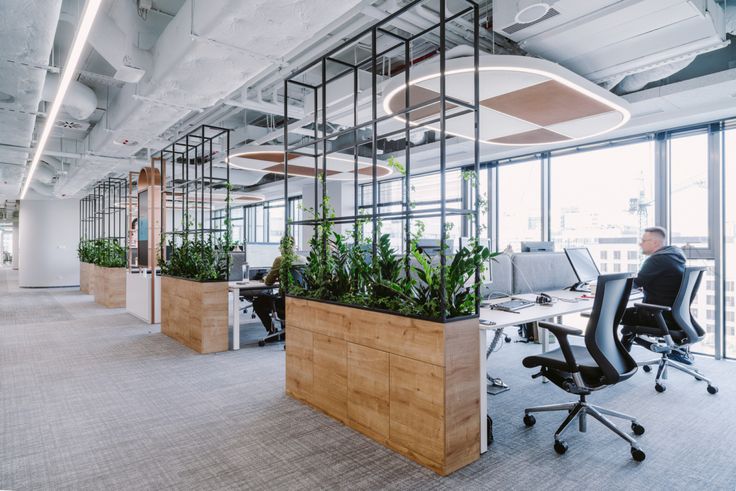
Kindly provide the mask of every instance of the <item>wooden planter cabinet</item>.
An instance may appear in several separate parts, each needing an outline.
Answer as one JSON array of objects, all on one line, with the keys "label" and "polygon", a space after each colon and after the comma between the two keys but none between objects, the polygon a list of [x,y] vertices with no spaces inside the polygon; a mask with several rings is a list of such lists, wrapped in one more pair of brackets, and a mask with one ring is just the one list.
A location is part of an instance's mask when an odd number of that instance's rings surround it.
[{"label": "wooden planter cabinet", "polygon": [[479,341],[477,318],[442,323],[287,296],[286,303],[288,334],[286,357],[286,393],[320,410],[350,427],[442,475],[446,475],[478,459],[480,454]]},{"label": "wooden planter cabinet", "polygon": [[109,308],[120,308],[125,307],[126,301],[126,268],[122,267],[111,268],[94,265],[94,277],[93,290],[95,302]]},{"label": "wooden planter cabinet", "polygon": [[227,281],[211,282],[203,282],[168,276],[161,276],[161,332],[200,353],[228,351],[228,285]]},{"label": "wooden planter cabinet", "polygon": [[94,292],[95,265],[90,263],[80,262],[80,292],[87,294],[93,294]]}]

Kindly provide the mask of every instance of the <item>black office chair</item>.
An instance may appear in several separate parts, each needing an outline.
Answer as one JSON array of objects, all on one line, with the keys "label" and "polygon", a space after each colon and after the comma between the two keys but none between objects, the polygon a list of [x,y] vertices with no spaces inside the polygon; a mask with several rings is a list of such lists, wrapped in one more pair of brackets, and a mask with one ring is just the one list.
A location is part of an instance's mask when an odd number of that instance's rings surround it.
[{"label": "black office chair", "polygon": [[[651,372],[651,365],[658,365],[658,369],[655,382],[655,389],[659,392],[664,392],[667,386],[661,381],[667,379],[669,366],[692,376],[698,381],[707,381],[707,392],[715,395],[718,391],[718,387],[712,384],[711,380],[700,373],[697,369],[693,369],[673,360],[667,356],[678,350],[685,356],[689,356],[690,347],[704,338],[705,332],[692,315],[691,310],[691,304],[697,293],[703,275],[706,267],[686,267],[683,276],[678,293],[672,307],[639,303],[635,304],[636,308],[651,312],[654,316],[657,326],[624,326],[624,331],[635,334],[634,342],[656,353],[660,353],[660,358],[639,363],[643,368],[645,372]],[[668,316],[669,324],[665,318],[665,312],[671,312]]]},{"label": "black office chair", "polygon": [[[285,315],[280,315],[277,307],[277,303],[282,297],[282,293],[280,289],[278,294],[265,294],[271,301],[271,312],[270,316],[271,320],[271,328],[269,333],[257,343],[261,347],[265,346],[266,342],[271,339],[278,338],[285,339],[285,329],[286,331]],[[292,267],[291,272],[293,281],[298,285],[304,287],[303,268],[301,267]]]},{"label": "black office chair", "polygon": [[556,432],[554,448],[560,454],[564,454],[569,447],[561,437],[577,418],[580,432],[585,432],[588,414],[625,440],[630,444],[632,457],[637,461],[643,461],[646,457],[636,440],[615,426],[605,415],[630,420],[632,430],[637,436],[644,433],[644,427],[638,424],[635,417],[590,404],[586,400],[586,396],[597,390],[619,383],[631,377],[637,370],[636,363],[621,343],[617,335],[617,328],[627,304],[633,280],[627,273],[599,276],[597,290],[592,311],[584,335],[585,346],[571,345],[567,336],[583,334],[581,330],[559,324],[540,322],[539,326],[549,329],[559,341],[560,348],[540,355],[526,357],[522,362],[526,368],[541,367],[541,371],[531,377],[544,376],[565,391],[579,396],[579,402],[542,406],[525,409],[524,424],[530,428],[537,421],[531,413],[553,411],[567,411],[568,415]]}]

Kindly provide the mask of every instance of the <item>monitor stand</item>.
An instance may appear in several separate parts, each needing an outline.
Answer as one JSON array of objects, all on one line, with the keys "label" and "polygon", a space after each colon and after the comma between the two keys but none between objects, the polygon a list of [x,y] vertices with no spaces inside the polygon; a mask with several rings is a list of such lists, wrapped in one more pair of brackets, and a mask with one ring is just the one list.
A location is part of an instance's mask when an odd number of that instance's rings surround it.
[{"label": "monitor stand", "polygon": [[578,282],[569,287],[569,291],[590,293],[591,292],[590,285],[586,282]]}]

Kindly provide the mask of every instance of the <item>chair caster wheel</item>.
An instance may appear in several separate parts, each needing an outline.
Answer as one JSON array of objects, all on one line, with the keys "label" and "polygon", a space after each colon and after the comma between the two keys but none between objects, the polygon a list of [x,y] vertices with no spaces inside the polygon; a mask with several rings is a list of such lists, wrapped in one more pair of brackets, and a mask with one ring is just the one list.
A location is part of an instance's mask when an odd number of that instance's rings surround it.
[{"label": "chair caster wheel", "polygon": [[642,368],[645,373],[650,373],[652,370],[651,366],[647,365],[644,365]]},{"label": "chair caster wheel", "polygon": [[637,424],[639,423],[632,422],[631,427],[631,428],[635,435],[639,436],[644,434],[645,432],[645,428],[641,425]]},{"label": "chair caster wheel", "polygon": [[533,415],[527,414],[526,414],[523,419],[524,424],[528,427],[531,427],[535,425],[536,421],[535,417]]},{"label": "chair caster wheel", "polygon": [[505,336],[504,341],[507,343],[511,343],[512,340],[510,336]]},{"label": "chair caster wheel", "polygon": [[665,391],[667,387],[661,384],[657,383],[656,385],[655,383],[655,389],[656,391],[661,393]]},{"label": "chair caster wheel", "polygon": [[717,386],[709,385],[707,388],[708,393],[711,394],[716,394],[718,391],[719,390]]},{"label": "chair caster wheel", "polygon": [[631,453],[632,457],[635,461],[640,462],[644,461],[646,457],[646,454],[640,449],[635,448],[631,448]]},{"label": "chair caster wheel", "polygon": [[487,417],[487,441],[489,444],[493,442],[493,423],[492,419],[488,414]]},{"label": "chair caster wheel", "polygon": [[260,340],[258,342],[258,346],[260,347],[264,347],[266,343],[264,342],[266,341]]},{"label": "chair caster wheel", "polygon": [[556,439],[554,446],[555,451],[559,454],[561,455],[565,453],[567,451],[568,447],[567,443],[564,441],[557,441]]}]

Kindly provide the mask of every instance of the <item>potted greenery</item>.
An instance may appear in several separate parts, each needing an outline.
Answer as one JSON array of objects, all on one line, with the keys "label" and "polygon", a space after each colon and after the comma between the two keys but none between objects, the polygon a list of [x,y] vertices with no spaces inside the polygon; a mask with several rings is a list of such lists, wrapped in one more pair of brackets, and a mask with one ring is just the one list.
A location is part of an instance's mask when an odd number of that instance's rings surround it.
[{"label": "potted greenery", "polygon": [[228,350],[228,286],[227,281],[230,258],[228,253],[233,245],[228,232],[221,238],[212,238],[206,239],[190,234],[188,226],[181,237],[169,241],[170,254],[165,260],[159,259],[162,274],[161,289],[161,332],[200,353],[208,353]]},{"label": "potted greenery", "polygon": [[94,290],[95,302],[109,308],[120,308],[125,307],[126,299],[126,285],[125,270],[127,263],[127,250],[115,239],[98,239],[92,243],[92,256],[94,263]]},{"label": "potted greenery", "polygon": [[94,268],[96,249],[95,251],[94,241],[90,240],[83,240],[79,242],[77,251],[80,264],[80,292],[88,294],[93,294],[94,290]]},{"label": "potted greenery", "polygon": [[322,205],[328,219],[316,223],[306,268],[299,275],[293,274],[293,243],[286,240],[281,273],[282,287],[286,292],[286,319],[288,330],[286,365],[286,392],[444,476],[477,459],[480,451],[479,340],[480,336],[476,308],[477,296],[476,269],[482,269],[492,255],[487,248],[473,242],[447,259],[444,274],[444,310],[439,299],[442,293],[442,266],[416,245],[423,230],[421,223],[415,232],[407,257],[401,257],[391,246],[389,235],[378,232],[375,254],[365,252],[369,243],[363,236],[363,223],[359,221],[348,235],[340,235],[334,231],[329,201],[325,196]]}]

